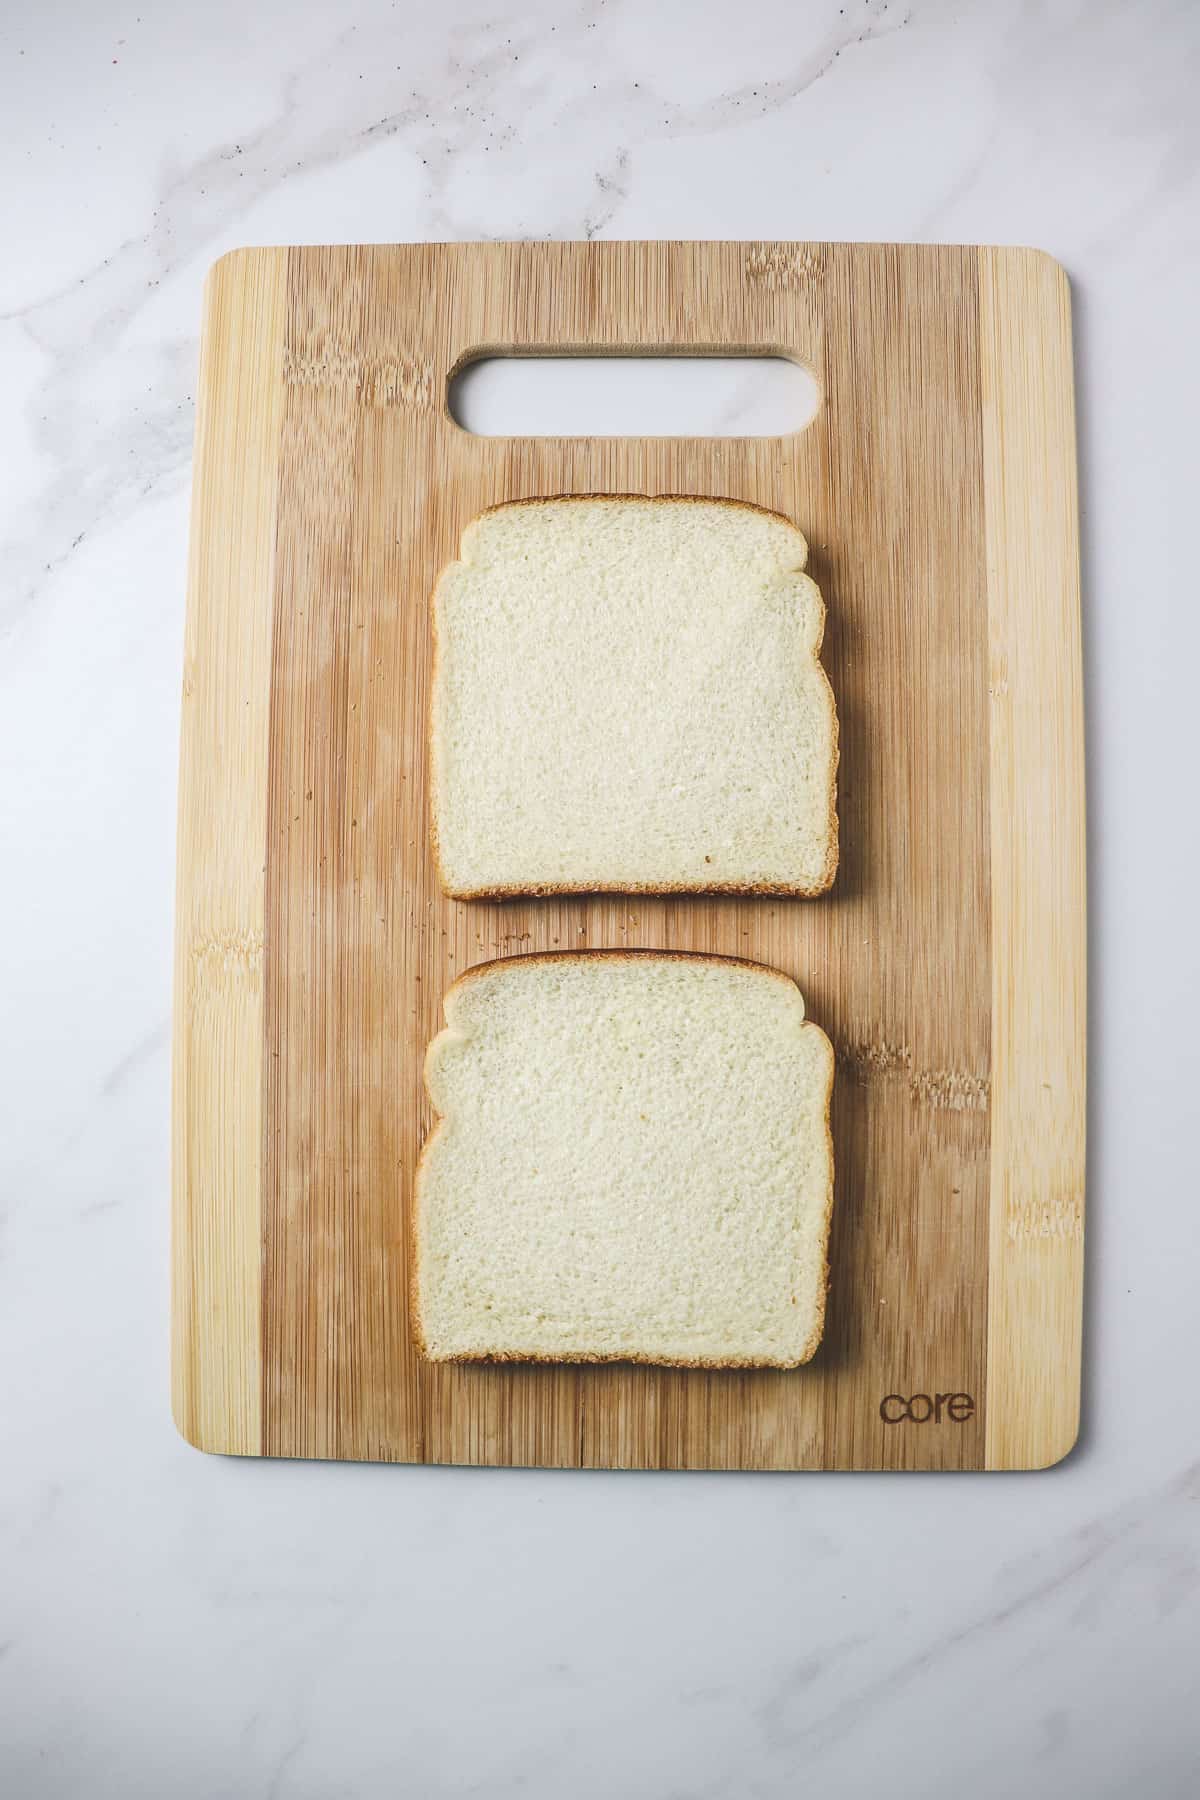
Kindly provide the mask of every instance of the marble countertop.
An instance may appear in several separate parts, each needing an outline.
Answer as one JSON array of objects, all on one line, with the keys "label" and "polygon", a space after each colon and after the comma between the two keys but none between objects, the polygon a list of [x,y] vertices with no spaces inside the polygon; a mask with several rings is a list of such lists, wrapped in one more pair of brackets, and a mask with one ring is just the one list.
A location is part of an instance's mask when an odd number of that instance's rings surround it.
[{"label": "marble countertop", "polygon": [[[0,263],[0,558],[0,1787],[15,1800],[173,1795],[174,1800],[371,1800],[382,1795],[727,1800],[782,1796],[1166,1797],[1195,1792],[1200,1566],[1197,1053],[1195,574],[1200,13],[1194,6],[769,0],[342,4],[43,0],[2,24],[5,256]],[[174,1435],[167,1402],[168,1053],[176,758],[191,441],[201,278],[214,257],[240,243],[485,237],[791,237],[1032,243],[1053,251],[1073,277],[1084,534],[1093,974],[1085,1421],[1080,1447],[1057,1471],[1031,1476],[620,1476],[231,1462],[199,1456]]]}]

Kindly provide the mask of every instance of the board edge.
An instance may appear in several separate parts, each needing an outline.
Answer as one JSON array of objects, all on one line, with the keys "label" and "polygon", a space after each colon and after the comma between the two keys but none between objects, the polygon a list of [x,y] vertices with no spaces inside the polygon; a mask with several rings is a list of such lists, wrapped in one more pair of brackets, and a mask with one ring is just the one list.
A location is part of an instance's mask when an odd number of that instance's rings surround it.
[{"label": "board edge", "polygon": [[208,1453],[261,1455],[261,1187],[263,1051],[263,979],[268,725],[278,452],[282,411],[288,253],[284,250],[235,250],[215,262],[205,282],[192,489],[180,744],[172,1065],[171,1394],[174,1422],[187,1443]]},{"label": "board edge", "polygon": [[992,909],[992,1119],[985,1469],[1042,1470],[1063,1461],[1078,1440],[1081,1385],[1086,1076],[1086,854],[1084,734],[1076,439],[1069,280],[1061,264],[1039,249],[978,250],[989,645]]}]

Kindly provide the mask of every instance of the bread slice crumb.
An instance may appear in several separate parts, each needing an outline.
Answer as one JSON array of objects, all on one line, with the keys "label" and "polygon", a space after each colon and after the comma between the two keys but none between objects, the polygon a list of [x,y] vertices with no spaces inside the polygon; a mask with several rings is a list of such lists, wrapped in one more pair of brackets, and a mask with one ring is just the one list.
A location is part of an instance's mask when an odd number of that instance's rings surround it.
[{"label": "bread slice crumb", "polygon": [[832,691],[819,659],[825,609],[817,586],[805,572],[807,545],[800,531],[784,517],[737,501],[670,496],[568,496],[503,504],[480,516],[463,534],[460,557],[443,572],[434,594],[435,659],[431,719],[432,828],[442,885],[459,899],[595,891],[819,894],[829,889],[837,867],[836,777],[838,726]]},{"label": "bread slice crumb", "polygon": [[421,1154],[414,1208],[413,1315],[418,1344],[429,1360],[601,1362],[619,1360],[698,1367],[796,1367],[814,1355],[823,1329],[833,1174],[829,1113],[834,1061],[829,1039],[805,1018],[804,999],[790,978],[760,965],[715,956],[641,951],[578,951],[527,955],[482,965],[461,976],[445,996],[446,1026],[428,1050],[425,1079],[439,1122]]}]

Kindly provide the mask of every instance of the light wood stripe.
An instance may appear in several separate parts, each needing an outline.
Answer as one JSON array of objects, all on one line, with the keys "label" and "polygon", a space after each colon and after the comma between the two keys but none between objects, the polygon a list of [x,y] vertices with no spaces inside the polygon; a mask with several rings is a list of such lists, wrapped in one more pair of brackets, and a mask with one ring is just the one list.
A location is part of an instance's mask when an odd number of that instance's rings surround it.
[{"label": "light wood stripe", "polygon": [[993,992],[993,1100],[986,1457],[992,1469],[1049,1466],[1070,1450],[1078,1429],[1085,1145],[1086,881],[1082,692],[1075,440],[1069,288],[1063,269],[1039,251],[979,252],[990,649]]},{"label": "light wood stripe", "polygon": [[261,1451],[260,1245],[262,1126],[264,905],[269,678],[285,300],[285,253],[246,251],[223,258],[208,276],[198,401],[182,714],[173,1065],[173,1410],[187,1440],[206,1450],[254,1455]]}]

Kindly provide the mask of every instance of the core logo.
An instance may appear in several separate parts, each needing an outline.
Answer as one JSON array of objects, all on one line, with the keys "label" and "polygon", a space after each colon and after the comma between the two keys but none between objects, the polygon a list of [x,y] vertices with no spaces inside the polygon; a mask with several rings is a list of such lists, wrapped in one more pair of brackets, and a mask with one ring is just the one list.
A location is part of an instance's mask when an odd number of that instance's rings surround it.
[{"label": "core logo", "polygon": [[905,1421],[920,1424],[928,1422],[941,1423],[944,1418],[961,1424],[973,1416],[975,1409],[974,1400],[968,1393],[956,1392],[931,1395],[920,1393],[907,1397],[889,1393],[880,1403],[879,1414],[884,1423],[891,1426]]}]

